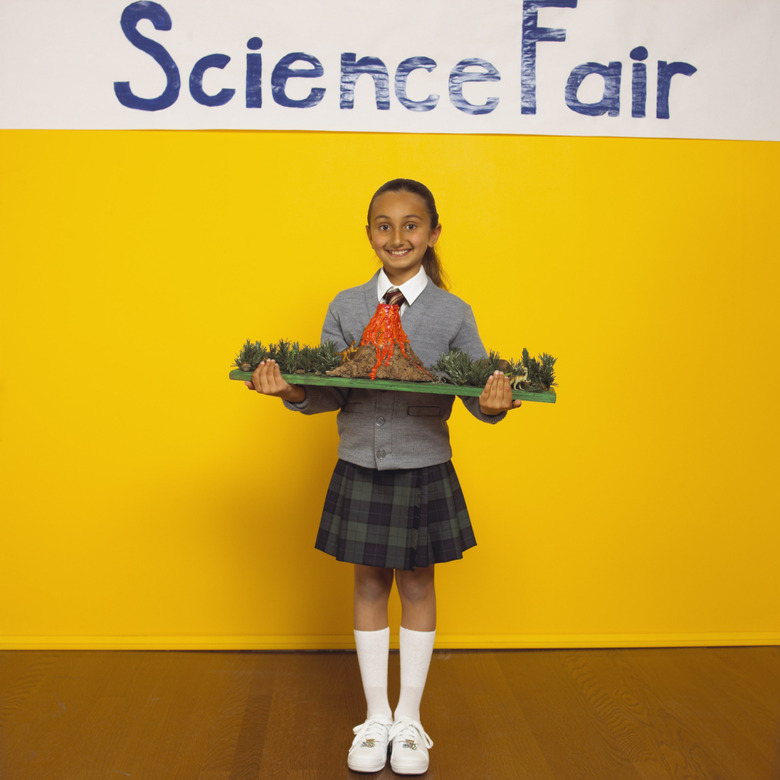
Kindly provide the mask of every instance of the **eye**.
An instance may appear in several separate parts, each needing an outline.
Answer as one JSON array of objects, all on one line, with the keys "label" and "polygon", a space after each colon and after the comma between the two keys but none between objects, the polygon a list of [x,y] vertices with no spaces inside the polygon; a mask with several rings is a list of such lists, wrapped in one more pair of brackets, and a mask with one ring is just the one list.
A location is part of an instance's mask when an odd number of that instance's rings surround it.
[{"label": "eye", "polygon": [[380,231],[385,231],[389,230],[389,225],[385,224],[381,224],[377,226],[377,229]]},{"label": "eye", "polygon": [[417,228],[417,225],[414,223],[409,223],[406,225],[406,229],[409,230],[413,230]]}]

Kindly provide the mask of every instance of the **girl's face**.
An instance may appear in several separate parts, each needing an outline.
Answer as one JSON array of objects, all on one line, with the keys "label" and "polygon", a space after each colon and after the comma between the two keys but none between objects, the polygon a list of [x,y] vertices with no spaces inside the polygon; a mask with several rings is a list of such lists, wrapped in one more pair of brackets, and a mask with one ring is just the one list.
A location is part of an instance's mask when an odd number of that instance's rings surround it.
[{"label": "girl's face", "polygon": [[382,194],[374,200],[366,230],[370,244],[383,265],[384,270],[392,284],[399,285],[415,276],[421,266],[427,249],[435,244],[441,232],[441,225],[431,226],[431,220],[424,200],[416,194],[404,191],[390,191]]}]

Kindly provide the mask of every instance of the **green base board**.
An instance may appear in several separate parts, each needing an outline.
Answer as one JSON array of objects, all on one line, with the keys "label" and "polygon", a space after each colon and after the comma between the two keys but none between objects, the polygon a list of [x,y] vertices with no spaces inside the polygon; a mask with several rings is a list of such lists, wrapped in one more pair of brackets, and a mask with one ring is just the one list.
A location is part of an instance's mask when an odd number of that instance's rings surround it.
[{"label": "green base board", "polygon": [[[394,380],[374,380],[362,378],[351,378],[320,376],[312,374],[281,374],[289,384],[349,387],[368,389],[464,396],[480,396],[482,388],[467,386],[460,386],[430,382],[406,382]],[[555,391],[535,392],[524,390],[512,390],[512,398],[532,402],[555,403],[557,398]],[[252,373],[234,369],[229,374],[230,380],[251,380]]]}]

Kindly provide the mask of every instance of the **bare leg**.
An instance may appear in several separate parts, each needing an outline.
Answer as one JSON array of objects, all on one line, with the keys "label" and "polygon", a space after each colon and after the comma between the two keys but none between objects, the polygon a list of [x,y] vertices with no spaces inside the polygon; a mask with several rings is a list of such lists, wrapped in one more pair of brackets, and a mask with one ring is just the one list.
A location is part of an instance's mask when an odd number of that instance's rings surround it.
[{"label": "bare leg", "polygon": [[416,631],[434,631],[436,626],[436,598],[434,582],[434,565],[410,571],[406,570],[396,570],[395,575],[402,606],[402,627]]},{"label": "bare leg", "polygon": [[393,570],[389,569],[356,564],[354,582],[354,623],[355,629],[363,631],[373,631],[388,628],[388,602],[393,583]]}]

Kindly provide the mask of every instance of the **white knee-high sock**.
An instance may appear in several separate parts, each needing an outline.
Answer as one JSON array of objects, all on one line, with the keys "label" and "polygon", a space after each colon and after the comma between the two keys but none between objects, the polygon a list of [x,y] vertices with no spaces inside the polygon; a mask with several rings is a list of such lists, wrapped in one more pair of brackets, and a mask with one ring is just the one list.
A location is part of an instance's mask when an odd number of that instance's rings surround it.
[{"label": "white knee-high sock", "polygon": [[420,721],[420,705],[426,681],[433,650],[436,631],[424,632],[412,630],[400,627],[400,666],[401,688],[399,701],[395,711],[395,721],[405,717],[416,721]]},{"label": "white knee-high sock", "polygon": [[392,721],[392,715],[388,698],[388,665],[390,630],[389,627],[373,631],[354,630],[358,660],[367,707],[367,717],[379,716]]}]

